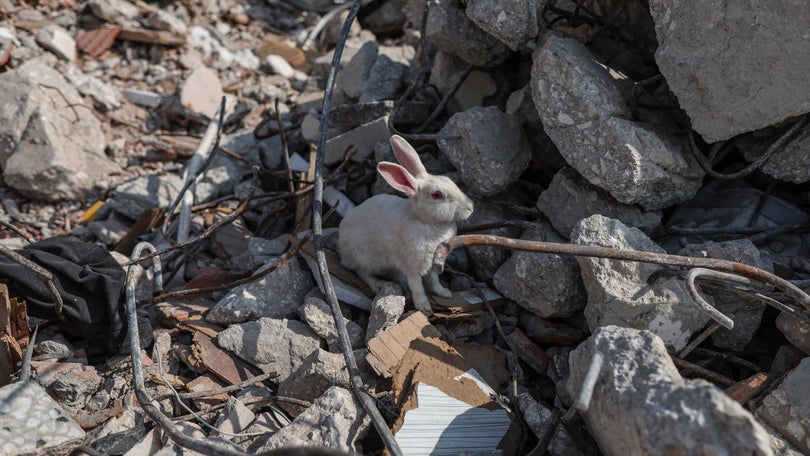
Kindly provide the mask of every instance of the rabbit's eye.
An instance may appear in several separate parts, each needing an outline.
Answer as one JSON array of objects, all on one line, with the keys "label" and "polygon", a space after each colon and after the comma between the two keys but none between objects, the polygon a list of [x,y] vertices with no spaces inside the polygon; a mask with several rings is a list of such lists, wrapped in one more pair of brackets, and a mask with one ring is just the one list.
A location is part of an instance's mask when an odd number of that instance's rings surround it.
[{"label": "rabbit's eye", "polygon": [[443,200],[445,196],[444,195],[441,191],[433,191],[430,196],[434,200]]}]

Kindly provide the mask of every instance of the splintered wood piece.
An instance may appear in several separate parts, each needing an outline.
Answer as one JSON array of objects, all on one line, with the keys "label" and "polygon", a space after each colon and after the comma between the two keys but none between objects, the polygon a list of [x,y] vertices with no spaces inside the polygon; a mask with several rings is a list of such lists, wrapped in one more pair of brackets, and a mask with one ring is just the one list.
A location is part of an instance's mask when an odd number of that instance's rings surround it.
[{"label": "splintered wood piece", "polygon": [[425,337],[440,338],[440,333],[437,328],[431,325],[424,314],[420,312],[415,312],[397,324],[370,340],[367,345],[368,353],[366,358],[370,366],[374,369],[376,373],[385,377],[391,377],[394,369],[400,361],[414,340]]},{"label": "splintered wood piece", "polygon": [[144,211],[139,218],[133,225],[129,232],[123,237],[115,247],[115,251],[129,256],[137,243],[137,238],[141,235],[150,232],[162,222],[167,209],[153,208]]},{"label": "splintered wood piece", "polygon": [[[459,292],[454,292],[452,298],[444,298],[433,295],[429,295],[429,299],[432,304],[446,309],[452,313],[470,312],[476,310],[485,310],[487,307],[476,290],[466,290]],[[486,299],[493,308],[501,307],[506,303],[506,299],[495,290],[485,287],[482,291]]]},{"label": "splintered wood piece", "polygon": [[311,66],[308,61],[306,55],[302,50],[290,45],[286,43],[283,37],[276,35],[270,34],[263,37],[263,44],[257,50],[257,54],[263,62],[269,55],[278,55],[285,59],[288,63],[296,69],[304,72],[308,72]]},{"label": "splintered wood piece", "polygon": [[0,284],[0,387],[10,383],[12,376],[17,369],[17,364],[21,361],[29,340],[27,309],[26,302],[9,297],[8,289],[5,284]]}]

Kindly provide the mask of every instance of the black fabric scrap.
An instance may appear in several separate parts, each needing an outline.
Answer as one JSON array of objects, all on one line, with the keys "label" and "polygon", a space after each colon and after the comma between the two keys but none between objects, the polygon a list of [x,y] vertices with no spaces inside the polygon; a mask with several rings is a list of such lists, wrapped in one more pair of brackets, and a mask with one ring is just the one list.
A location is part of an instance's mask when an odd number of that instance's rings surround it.
[{"label": "black fabric scrap", "polygon": [[[98,355],[107,352],[117,352],[126,334],[126,318],[121,300],[126,272],[103,246],[65,237],[54,237],[32,244],[17,252],[51,272],[54,276],[53,281],[63,300],[63,313],[66,321],[61,322],[63,328],[71,335],[87,338],[89,342],[87,350],[88,355]],[[0,254],[0,281],[9,287],[10,296],[26,301],[29,315],[44,319],[58,319],[53,300],[40,276],[33,271]]]}]

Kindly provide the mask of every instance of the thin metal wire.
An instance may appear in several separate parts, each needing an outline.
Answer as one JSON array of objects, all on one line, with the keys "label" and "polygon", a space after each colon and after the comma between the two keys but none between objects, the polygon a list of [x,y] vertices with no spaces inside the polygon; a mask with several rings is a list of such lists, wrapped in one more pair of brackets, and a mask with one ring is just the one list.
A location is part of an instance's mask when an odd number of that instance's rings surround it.
[{"label": "thin metal wire", "polygon": [[315,170],[315,178],[312,209],[313,242],[319,271],[326,296],[332,310],[333,319],[339,336],[339,340],[351,381],[353,391],[373,423],[389,452],[394,456],[399,456],[403,454],[391,431],[377,408],[373,397],[367,392],[359,373],[348,333],[329,272],[323,247],[322,216],[323,204],[323,175],[325,146],[336,75],[350,27],[359,11],[361,0],[354,0],[344,24],[337,44],[335,48],[325,89],[323,103]]},{"label": "thin metal wire", "polygon": [[[146,242],[141,242],[135,246],[131,257],[132,261],[128,268],[125,289],[125,302],[127,315],[134,388],[135,395],[144,412],[175,442],[182,446],[204,454],[235,456],[244,456],[248,455],[241,448],[230,442],[224,441],[215,441],[205,438],[195,438],[181,432],[176,428],[174,423],[163,414],[158,403],[147,394],[145,389],[143,369],[141,360],[138,325],[135,302],[135,287],[140,275],[139,270],[136,265],[145,250],[156,252],[155,247]],[[162,278],[158,280],[159,273],[155,270],[155,284],[162,283]]]}]

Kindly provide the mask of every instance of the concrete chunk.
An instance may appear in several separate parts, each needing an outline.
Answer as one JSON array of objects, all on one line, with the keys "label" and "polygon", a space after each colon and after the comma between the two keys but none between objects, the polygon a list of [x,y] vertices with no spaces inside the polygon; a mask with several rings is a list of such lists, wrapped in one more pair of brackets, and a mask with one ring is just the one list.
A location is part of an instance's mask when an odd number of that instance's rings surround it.
[{"label": "concrete chunk", "polygon": [[599,352],[605,359],[595,385],[589,408],[581,414],[602,451],[610,455],[651,454],[699,454],[772,455],[768,435],[753,415],[715,386],[703,380],[683,380],[669,356],[662,340],[650,332],[612,326],[601,328],[572,352],[569,359],[570,369],[568,388],[574,398],[578,397],[585,376],[594,355]]},{"label": "concrete chunk", "polygon": [[464,182],[471,193],[486,196],[497,194],[518,178],[528,165],[531,154],[528,144],[523,134],[517,117],[502,112],[496,107],[475,107],[452,116],[441,131],[442,134],[460,134],[462,139],[438,140],[439,148],[459,171]]},{"label": "concrete chunk", "polygon": [[568,163],[591,183],[604,189],[620,202],[627,204],[638,204],[648,210],[660,209],[691,198],[702,184],[703,173],[689,150],[685,141],[668,133],[673,127],[666,125],[655,125],[633,121],[628,102],[625,98],[628,81],[598,64],[582,44],[571,38],[564,38],[551,34],[545,38],[533,56],[532,87],[533,98],[546,131]]},{"label": "concrete chunk", "polygon": [[55,24],[49,24],[38,31],[36,35],[36,39],[38,43],[61,59],[72,63],[76,58],[76,43],[67,30]]},{"label": "concrete chunk", "polygon": [[[294,316],[304,300],[304,296],[315,284],[310,271],[302,267],[298,259],[294,258],[272,272],[259,279],[237,287],[231,290],[207,313],[206,318],[210,322],[224,325],[242,322],[262,317],[277,318],[288,318]],[[271,258],[257,273],[271,267],[276,263],[277,258]]]},{"label": "concrete chunk", "polygon": [[234,353],[243,359],[254,364],[265,372],[278,372],[278,380],[283,381],[295,370],[303,364],[303,360],[319,347],[319,337],[311,331],[307,325],[296,320],[261,318],[259,320],[231,326],[218,334],[217,341],[219,346]]},{"label": "concrete chunk", "polygon": [[[631,328],[646,329],[661,337],[666,345],[677,350],[684,348],[692,335],[703,328],[709,317],[702,313],[692,301],[680,280],[674,277],[662,277],[650,284],[648,280],[651,274],[663,267],[650,264],[585,257],[577,257],[588,296],[588,301],[584,313],[592,332],[605,325],[618,325]],[[666,252],[636,228],[628,227],[619,221],[596,215],[581,220],[572,232],[571,243],[662,253]]]},{"label": "concrete chunk", "polygon": [[[498,270],[493,279],[493,284],[498,291],[525,309],[543,318],[568,316],[584,308],[586,301],[586,295],[580,272],[580,268],[575,259],[570,256],[544,254],[533,252],[515,251],[509,259]],[[524,233],[520,239],[535,241],[562,242],[561,238],[546,223]]]},{"label": "concrete chunk", "polygon": [[568,167],[557,172],[546,190],[539,195],[537,202],[538,209],[546,215],[556,230],[565,237],[569,236],[575,225],[582,219],[594,214],[598,214],[621,221],[626,225],[636,227],[648,234],[650,234],[661,225],[662,212],[658,211],[645,211],[637,206],[620,203],[608,193],[592,185],[578,174],[574,169]]},{"label": "concrete chunk", "polygon": [[796,95],[810,93],[810,43],[807,26],[810,21],[810,9],[803,1],[788,1],[764,4],[747,2],[718,3],[708,2],[693,3],[671,0],[654,0],[649,2],[659,44],[654,57],[668,84],[691,119],[692,127],[710,143],[778,123],[789,117],[810,112],[810,97]]},{"label": "concrete chunk", "polygon": [[272,436],[267,443],[259,452],[270,449],[301,446],[306,447],[325,447],[340,451],[359,452],[356,441],[364,435],[368,428],[369,421],[361,405],[350,391],[334,385],[316,400],[314,404],[291,423]]},{"label": "concrete chunk", "polygon": [[432,3],[428,15],[426,27],[426,38],[440,49],[456,56],[467,62],[477,66],[493,66],[505,60],[509,54],[508,49],[497,39],[481,29],[465,15],[464,11],[453,0],[440,0]]},{"label": "concrete chunk", "polygon": [[[348,372],[343,355],[338,353],[332,353],[322,349],[318,349],[304,359],[302,365],[278,386],[278,395],[313,402],[332,386],[338,386],[349,389],[351,388]],[[284,402],[279,405],[292,415],[297,416],[306,409],[298,405]]]},{"label": "concrete chunk", "polygon": [[796,368],[787,375],[778,388],[764,398],[759,409],[759,416],[772,426],[805,453],[810,453],[810,397],[807,393],[807,386],[810,382],[810,358],[805,358]]}]

